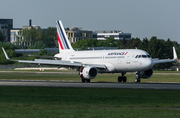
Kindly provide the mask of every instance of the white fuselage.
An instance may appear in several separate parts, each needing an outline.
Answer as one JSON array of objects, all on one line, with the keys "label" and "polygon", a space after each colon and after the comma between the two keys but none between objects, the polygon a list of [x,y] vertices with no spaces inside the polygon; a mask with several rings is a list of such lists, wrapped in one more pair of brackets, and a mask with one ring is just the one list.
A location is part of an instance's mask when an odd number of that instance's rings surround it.
[{"label": "white fuselage", "polygon": [[[129,49],[125,50],[106,50],[88,51],[77,51],[62,53],[56,54],[55,57],[61,58],[61,60],[73,62],[80,62],[84,64],[101,64],[106,65],[107,69],[103,72],[127,72],[142,71],[147,70],[152,68],[153,64],[152,60],[147,52],[143,51],[144,50],[132,49]],[[139,56],[140,54],[140,58]]]}]

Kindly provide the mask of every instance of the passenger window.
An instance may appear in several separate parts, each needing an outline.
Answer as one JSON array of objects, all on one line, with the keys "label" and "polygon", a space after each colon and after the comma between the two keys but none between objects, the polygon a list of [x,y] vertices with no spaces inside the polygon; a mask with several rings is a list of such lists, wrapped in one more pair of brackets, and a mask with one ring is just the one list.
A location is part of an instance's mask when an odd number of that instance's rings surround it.
[{"label": "passenger window", "polygon": [[139,55],[138,58],[141,58],[141,55]]},{"label": "passenger window", "polygon": [[137,54],[135,58],[138,58],[138,56]]}]

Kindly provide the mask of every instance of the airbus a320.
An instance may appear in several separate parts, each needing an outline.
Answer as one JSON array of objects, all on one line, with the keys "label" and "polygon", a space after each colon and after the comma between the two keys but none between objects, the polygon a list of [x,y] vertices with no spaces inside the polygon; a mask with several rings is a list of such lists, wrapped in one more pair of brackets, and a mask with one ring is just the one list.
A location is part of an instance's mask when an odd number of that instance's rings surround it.
[{"label": "airbus a320", "polygon": [[[98,74],[99,73],[121,73],[121,76],[118,77],[118,82],[126,82],[127,80],[126,75],[125,77],[126,72],[134,72],[136,77],[134,82],[140,82],[140,78],[150,78],[153,74],[153,68],[152,70],[153,65],[160,63],[172,62],[176,60],[177,59],[177,55],[174,46],[173,48],[173,52],[174,58],[172,59],[165,59],[161,60],[157,59],[152,59],[149,54],[145,51],[138,49],[127,49],[107,50],[103,50],[81,51],[75,51],[72,47],[68,39],[61,21],[56,21],[57,33],[58,40],[59,44],[59,53],[53,56],[55,60],[41,59],[35,59],[34,61],[20,60],[14,60],[23,63],[29,63],[41,65],[41,64],[50,65],[55,65],[63,67],[68,67],[73,68],[79,71],[79,74],[82,82],[90,82],[92,78],[93,80]],[[11,60],[8,56],[4,48],[2,48],[4,53],[6,57],[6,59]]]}]

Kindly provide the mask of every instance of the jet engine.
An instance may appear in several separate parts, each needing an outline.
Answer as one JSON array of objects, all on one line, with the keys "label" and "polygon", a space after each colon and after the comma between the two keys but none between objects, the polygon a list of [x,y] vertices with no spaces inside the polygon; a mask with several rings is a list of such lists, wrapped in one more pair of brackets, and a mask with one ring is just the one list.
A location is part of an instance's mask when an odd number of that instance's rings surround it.
[{"label": "jet engine", "polygon": [[153,69],[151,69],[144,71],[140,71],[139,76],[141,78],[150,78],[153,74]]},{"label": "jet engine", "polygon": [[80,75],[81,75],[86,79],[92,79],[96,77],[98,73],[97,69],[95,67],[85,66],[86,67],[82,67],[80,70]]}]

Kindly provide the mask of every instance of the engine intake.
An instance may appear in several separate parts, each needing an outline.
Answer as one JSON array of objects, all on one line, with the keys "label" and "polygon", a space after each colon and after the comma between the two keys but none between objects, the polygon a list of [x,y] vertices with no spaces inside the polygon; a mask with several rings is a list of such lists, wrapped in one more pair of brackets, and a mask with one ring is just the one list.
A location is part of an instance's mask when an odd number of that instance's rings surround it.
[{"label": "engine intake", "polygon": [[81,69],[80,70],[80,75],[84,75],[82,76],[86,79],[92,79],[96,77],[98,73],[97,69],[94,67],[87,66]]},{"label": "engine intake", "polygon": [[150,78],[153,74],[153,69],[148,69],[150,70],[142,71],[140,72],[139,77],[142,78]]}]

